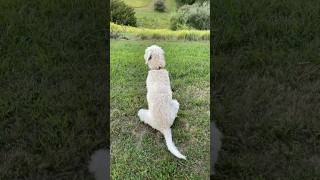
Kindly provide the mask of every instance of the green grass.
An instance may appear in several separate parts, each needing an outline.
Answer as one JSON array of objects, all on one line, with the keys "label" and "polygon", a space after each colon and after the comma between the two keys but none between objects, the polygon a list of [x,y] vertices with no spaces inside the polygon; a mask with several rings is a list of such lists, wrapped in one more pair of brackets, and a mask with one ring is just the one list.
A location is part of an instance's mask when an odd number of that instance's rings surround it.
[{"label": "green grass", "polygon": [[107,91],[105,59],[105,50],[103,46],[105,22],[105,4],[101,1],[80,0],[60,1],[42,0],[36,1],[12,0],[8,1],[0,1],[0,90],[0,179],[92,179],[87,168],[90,155],[96,150],[107,145],[107,137],[106,133],[108,122],[106,121],[108,114],[106,110]]},{"label": "green grass", "polygon": [[170,22],[171,14],[167,13],[153,12],[146,12],[143,10],[136,10],[137,23],[138,27],[143,27],[157,29],[165,29],[163,28],[169,29],[170,25]]},{"label": "green grass", "polygon": [[142,122],[138,118],[137,113],[140,108],[147,108],[146,95],[146,79],[148,70],[144,62],[143,56],[145,48],[155,43],[151,41],[130,41],[112,40],[110,52],[111,60],[111,138],[112,145],[111,160],[112,167],[111,171],[112,179],[209,179],[209,153],[210,149],[209,104],[210,91],[209,86],[209,67],[210,63],[209,58],[209,42],[166,42],[162,41],[156,43],[165,50],[167,64],[166,68],[170,73],[171,83],[173,91],[173,97],[177,99],[180,103],[180,110],[177,118],[172,128],[174,141],[180,151],[187,156],[187,161],[180,160],[174,157],[167,149],[162,135],[158,132]]},{"label": "green grass", "polygon": [[135,8],[139,8],[147,6],[154,1],[152,0],[124,0],[125,3],[131,7]]},{"label": "green grass", "polygon": [[213,110],[218,127],[223,133],[222,147],[216,167],[216,175],[214,179],[280,179],[285,180],[316,179],[320,178],[320,118],[319,114],[320,104],[320,56],[319,52],[320,42],[320,26],[319,22],[320,2],[316,0],[301,1],[297,0],[284,1],[272,0],[257,1],[253,0],[218,0],[213,3],[213,19],[214,48],[213,65],[214,69]]},{"label": "green grass", "polygon": [[170,26],[170,22],[171,14],[176,11],[176,4],[175,0],[165,0],[166,10],[165,12],[160,12],[154,11],[154,7],[153,5],[154,1],[148,0],[150,1],[144,0],[138,0],[130,1],[132,0],[127,0],[123,2],[125,2],[130,6],[135,8],[136,15],[135,13],[135,15],[137,19],[137,23],[139,27],[151,28],[156,29],[162,29],[167,28],[168,30]]}]

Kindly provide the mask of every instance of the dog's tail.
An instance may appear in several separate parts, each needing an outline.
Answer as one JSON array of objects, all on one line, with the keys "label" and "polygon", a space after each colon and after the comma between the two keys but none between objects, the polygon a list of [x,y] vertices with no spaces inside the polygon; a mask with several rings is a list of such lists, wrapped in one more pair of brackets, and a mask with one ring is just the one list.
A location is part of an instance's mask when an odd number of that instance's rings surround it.
[{"label": "dog's tail", "polygon": [[168,148],[168,149],[172,154],[181,159],[187,160],[186,159],[186,157],[179,152],[176,147],[172,140],[172,136],[171,129],[169,128],[164,130],[163,129],[163,134],[165,138],[166,144]]}]

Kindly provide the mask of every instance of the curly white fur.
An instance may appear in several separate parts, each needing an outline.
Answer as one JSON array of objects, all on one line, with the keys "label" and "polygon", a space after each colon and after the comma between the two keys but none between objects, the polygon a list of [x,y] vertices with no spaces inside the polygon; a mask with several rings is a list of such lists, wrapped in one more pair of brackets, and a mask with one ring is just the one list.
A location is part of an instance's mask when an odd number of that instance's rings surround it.
[{"label": "curly white fur", "polygon": [[147,82],[147,97],[148,105],[149,109],[140,109],[138,113],[140,120],[149,125],[155,129],[160,131],[164,135],[168,149],[171,153],[177,157],[183,159],[187,158],[179,152],[176,147],[172,140],[171,127],[176,117],[179,108],[179,104],[177,100],[172,100],[172,92],[170,84],[169,74],[167,70],[163,69],[165,65],[164,51],[158,46],[152,45],[145,50],[144,58],[146,62],[150,69],[148,73]]}]

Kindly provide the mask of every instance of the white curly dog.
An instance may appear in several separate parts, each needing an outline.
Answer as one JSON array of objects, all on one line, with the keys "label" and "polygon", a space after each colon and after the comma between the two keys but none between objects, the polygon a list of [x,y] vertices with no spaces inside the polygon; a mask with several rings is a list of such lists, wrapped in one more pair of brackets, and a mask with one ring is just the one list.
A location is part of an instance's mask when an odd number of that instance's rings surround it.
[{"label": "white curly dog", "polygon": [[164,52],[160,46],[152,45],[145,50],[144,58],[146,63],[150,69],[148,75],[146,82],[147,86],[147,100],[149,109],[140,109],[138,113],[140,120],[149,125],[153,128],[159,131],[164,135],[167,147],[170,152],[177,157],[183,159],[187,158],[179,152],[176,147],[172,140],[171,127],[176,117],[179,108],[179,104],[177,100],[172,100],[172,92],[170,84],[169,74],[167,70],[163,69],[165,67],[165,63]]}]

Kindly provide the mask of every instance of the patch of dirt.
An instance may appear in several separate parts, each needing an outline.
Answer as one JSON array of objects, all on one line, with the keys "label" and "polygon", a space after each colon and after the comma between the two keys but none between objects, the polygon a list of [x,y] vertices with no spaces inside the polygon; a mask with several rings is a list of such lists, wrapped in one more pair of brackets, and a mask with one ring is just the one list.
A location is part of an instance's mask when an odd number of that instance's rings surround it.
[{"label": "patch of dirt", "polygon": [[209,99],[210,93],[210,87],[198,88],[200,87],[192,86],[188,86],[187,91],[188,95],[189,93],[191,97],[193,97],[204,98]]},{"label": "patch of dirt", "polygon": [[140,123],[139,123],[133,131],[134,132],[132,132],[135,137],[137,146],[139,148],[141,148],[142,144],[143,137],[147,131],[146,126],[144,124]]},{"label": "patch of dirt", "polygon": [[[190,129],[190,126],[188,122],[186,120],[182,120],[180,121],[179,122],[179,123],[181,127],[182,128],[187,131],[191,130]],[[178,119],[177,117],[176,121]]]}]

